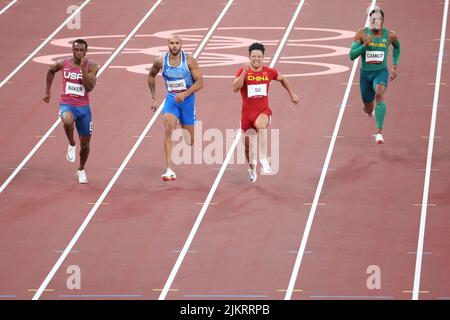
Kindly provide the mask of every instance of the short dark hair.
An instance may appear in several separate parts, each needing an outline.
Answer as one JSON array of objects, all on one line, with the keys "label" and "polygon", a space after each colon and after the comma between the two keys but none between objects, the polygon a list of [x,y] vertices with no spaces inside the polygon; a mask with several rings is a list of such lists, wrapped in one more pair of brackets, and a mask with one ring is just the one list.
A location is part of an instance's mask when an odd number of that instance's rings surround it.
[{"label": "short dark hair", "polygon": [[374,9],[370,12],[369,17],[373,16],[372,15],[372,14],[376,13],[380,12],[378,13],[381,13],[382,17],[384,18],[384,12],[380,9]]},{"label": "short dark hair", "polygon": [[256,50],[261,50],[264,55],[265,51],[265,48],[263,44],[261,43],[254,43],[250,45],[248,49],[250,55],[251,51]]},{"label": "short dark hair", "polygon": [[86,48],[86,50],[88,49],[88,45],[86,41],[82,39],[79,39],[75,40],[72,44],[72,48],[73,48],[75,43],[84,44]]}]

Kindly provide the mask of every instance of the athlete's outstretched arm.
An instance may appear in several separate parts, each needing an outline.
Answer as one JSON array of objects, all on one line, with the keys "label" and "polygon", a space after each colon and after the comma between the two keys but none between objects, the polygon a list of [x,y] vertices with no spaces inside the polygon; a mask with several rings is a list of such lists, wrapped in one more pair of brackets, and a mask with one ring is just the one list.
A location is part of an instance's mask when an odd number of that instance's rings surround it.
[{"label": "athlete's outstretched arm", "polygon": [[294,92],[288,80],[279,73],[277,78],[276,80],[280,82],[281,82],[282,86],[285,88],[288,93],[290,97],[292,102],[296,105],[299,101],[300,100],[298,95],[294,93]]},{"label": "athlete's outstretched arm", "polygon": [[160,71],[162,67],[162,57],[159,57],[154,60],[152,67],[150,69],[148,79],[148,85],[151,93],[152,99],[151,110],[155,112],[157,107],[156,102],[156,83],[155,78]]},{"label": "athlete's outstretched arm", "polygon": [[50,91],[53,80],[56,72],[62,70],[64,64],[62,60],[60,60],[55,63],[51,65],[50,66],[47,73],[46,80],[46,88],[45,93],[43,98],[44,102],[49,103],[51,94]]},{"label": "athlete's outstretched arm", "polygon": [[194,82],[190,88],[185,91],[180,93],[175,96],[175,101],[179,103],[184,102],[185,98],[194,93],[202,89],[203,87],[203,79],[202,74],[199,68],[198,63],[194,57],[190,56],[187,57],[187,62],[188,66],[193,78]]},{"label": "athlete's outstretched arm", "polygon": [[391,31],[389,33],[390,44],[391,42],[394,48],[393,51],[393,66],[391,70],[390,82],[391,81],[393,81],[398,75],[398,73],[397,68],[400,55],[400,43],[397,36],[395,32]]},{"label": "athlete's outstretched arm", "polygon": [[97,74],[99,70],[99,66],[95,63],[89,63],[87,57],[82,57],[81,61],[82,81],[83,85],[88,92],[92,91],[95,86],[97,79]]}]

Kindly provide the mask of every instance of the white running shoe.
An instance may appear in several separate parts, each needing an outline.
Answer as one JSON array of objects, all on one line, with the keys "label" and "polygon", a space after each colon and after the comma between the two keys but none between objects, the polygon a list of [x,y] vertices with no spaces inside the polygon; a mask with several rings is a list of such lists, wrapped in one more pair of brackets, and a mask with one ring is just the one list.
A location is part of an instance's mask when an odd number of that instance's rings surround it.
[{"label": "white running shoe", "polygon": [[164,173],[161,177],[162,181],[166,181],[165,182],[169,181],[176,180],[176,175],[174,171],[169,168],[168,167],[166,173]]},{"label": "white running shoe", "polygon": [[261,161],[260,162],[262,167],[262,174],[267,175],[268,175],[272,174],[272,170],[268,160],[267,158],[263,158],[259,160]]},{"label": "white running shoe", "polygon": [[384,140],[381,133],[377,133],[373,136],[375,136],[375,140],[377,144],[383,144],[384,142]]},{"label": "white running shoe", "polygon": [[72,146],[69,144],[66,157],[69,162],[75,162],[76,158],[76,146]]},{"label": "white running shoe", "polygon": [[249,168],[248,170],[250,178],[250,182],[254,183],[255,181],[256,183],[257,178],[256,165],[253,169]]},{"label": "white running shoe", "polygon": [[85,170],[77,170],[78,180],[80,184],[86,184],[88,182]]}]

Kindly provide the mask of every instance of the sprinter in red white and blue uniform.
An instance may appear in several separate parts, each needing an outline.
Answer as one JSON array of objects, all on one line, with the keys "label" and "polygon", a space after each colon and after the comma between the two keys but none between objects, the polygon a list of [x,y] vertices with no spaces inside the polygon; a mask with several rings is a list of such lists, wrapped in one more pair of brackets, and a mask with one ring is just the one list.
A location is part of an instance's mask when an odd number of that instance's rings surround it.
[{"label": "sprinter in red white and blue uniform", "polygon": [[79,135],[80,143],[80,164],[77,172],[79,183],[87,183],[87,178],[85,170],[85,166],[90,150],[90,142],[92,131],[92,118],[90,106],[89,92],[92,91],[96,83],[99,67],[96,63],[89,61],[86,55],[88,47],[87,43],[82,39],[78,39],[73,42],[72,46],[73,58],[58,61],[51,65],[47,73],[45,94],[43,100],[48,104],[50,100],[50,90],[56,72],[62,71],[62,90],[60,102],[60,115],[69,144],[67,154],[67,160],[74,163],[76,159],[76,143],[74,139],[74,127],[76,126]]},{"label": "sprinter in red white and blue uniform", "polygon": [[195,92],[199,91],[203,86],[203,78],[197,62],[195,58],[181,50],[182,44],[182,38],[178,35],[170,35],[168,42],[169,51],[162,56],[156,58],[149,72],[148,83],[152,98],[151,110],[155,112],[157,108],[156,97],[156,83],[155,78],[161,70],[167,91],[163,111],[164,116],[165,138],[164,146],[166,161],[166,172],[160,177],[164,181],[176,180],[175,172],[172,170],[173,164],[171,157],[173,145],[173,141],[171,139],[172,133],[176,128],[178,123],[190,135],[184,139],[188,145],[193,145],[194,141],[194,127],[196,119],[195,110]]}]

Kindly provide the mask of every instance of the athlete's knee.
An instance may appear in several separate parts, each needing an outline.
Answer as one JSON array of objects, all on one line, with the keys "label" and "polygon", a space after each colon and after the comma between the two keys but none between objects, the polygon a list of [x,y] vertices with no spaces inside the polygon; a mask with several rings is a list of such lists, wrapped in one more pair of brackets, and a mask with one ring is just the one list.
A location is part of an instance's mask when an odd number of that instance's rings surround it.
[{"label": "athlete's knee", "polygon": [[176,123],[172,121],[167,120],[163,122],[165,123],[164,124],[165,132],[166,137],[171,137],[171,136],[173,132],[176,128]]},{"label": "athlete's knee", "polygon": [[255,122],[255,127],[257,130],[266,129],[267,129],[269,124],[269,120],[268,117],[261,117],[263,118],[258,118]]},{"label": "athlete's knee", "polygon": [[382,102],[384,99],[384,95],[382,91],[378,92],[378,90],[375,95],[375,99],[377,103]]},{"label": "athlete's knee", "polygon": [[66,112],[61,115],[61,119],[65,127],[74,125],[74,117],[72,113],[70,112]]},{"label": "athlete's knee", "polygon": [[80,142],[80,147],[82,150],[86,150],[90,149],[90,142],[89,140],[85,140],[81,139]]},{"label": "athlete's knee", "polygon": [[385,86],[380,84],[376,86],[375,93],[375,99],[377,103],[383,101],[383,98],[385,90]]}]

